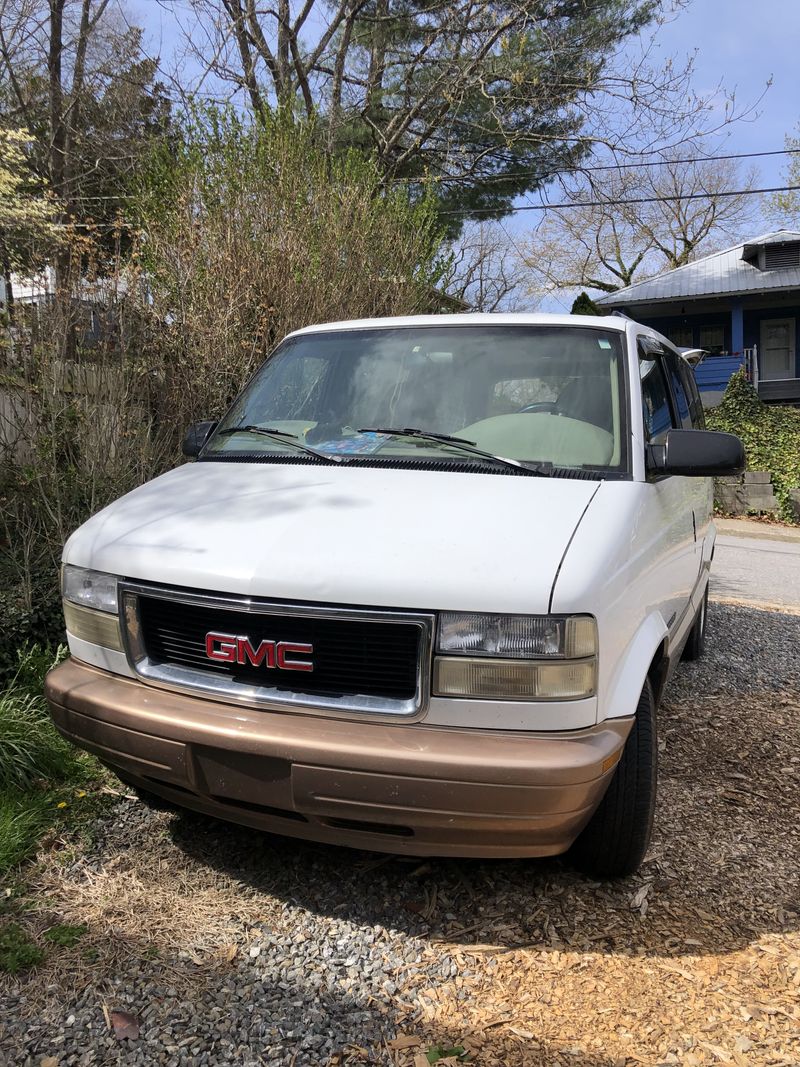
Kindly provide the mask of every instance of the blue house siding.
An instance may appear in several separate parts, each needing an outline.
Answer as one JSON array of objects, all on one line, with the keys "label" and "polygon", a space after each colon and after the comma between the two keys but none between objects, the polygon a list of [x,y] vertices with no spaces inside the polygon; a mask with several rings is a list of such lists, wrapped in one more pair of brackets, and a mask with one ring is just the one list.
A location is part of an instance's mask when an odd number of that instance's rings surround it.
[{"label": "blue house siding", "polygon": [[724,392],[732,375],[744,365],[744,358],[740,356],[720,356],[716,357],[707,357],[694,368],[695,378],[700,392]]}]

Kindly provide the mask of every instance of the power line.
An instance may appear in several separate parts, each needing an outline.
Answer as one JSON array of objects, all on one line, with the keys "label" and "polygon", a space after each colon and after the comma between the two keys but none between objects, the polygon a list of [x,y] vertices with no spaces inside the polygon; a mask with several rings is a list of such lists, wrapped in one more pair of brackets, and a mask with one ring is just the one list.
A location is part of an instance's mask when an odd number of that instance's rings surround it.
[{"label": "power line", "polygon": [[[610,164],[582,167],[567,167],[538,174],[532,171],[521,171],[481,178],[474,175],[403,177],[389,179],[385,184],[401,184],[416,185],[431,184],[474,183],[484,185],[503,182],[517,178],[534,178],[538,183],[561,174],[580,174],[632,169],[639,169],[670,165],[680,165],[731,160],[770,157],[780,155],[800,155],[800,149],[782,149],[755,152],[726,154],[698,157],[617,164]],[[83,194],[71,197],[71,201],[121,201],[131,199],[124,195],[92,195]],[[460,212],[451,211],[442,214],[456,214]],[[739,195],[733,193],[708,195]],[[560,207],[565,205],[545,205],[549,207]],[[688,199],[691,197],[675,197],[675,199]],[[540,209],[538,204],[530,209]],[[485,209],[490,213],[494,209]]]},{"label": "power line", "polygon": [[679,165],[740,159],[760,158],[771,156],[800,154],[800,149],[785,149],[775,150],[702,156],[677,159],[658,159],[650,161],[589,166],[578,166],[559,168],[539,174],[533,171],[519,171],[479,178],[474,175],[403,177],[390,179],[386,184],[434,184],[464,182],[478,182],[485,184],[517,178],[535,178],[537,182],[566,173],[586,173],[649,168],[658,166]]},{"label": "power line", "polygon": [[559,210],[572,208],[618,206],[702,199],[710,199],[781,192],[793,192],[800,191],[800,185],[778,187],[684,194],[680,194],[624,199],[616,199],[558,203],[552,204],[547,203],[516,206],[505,209],[490,208],[476,209],[442,210],[441,215],[457,215],[467,217],[478,215],[493,215],[500,211],[504,214],[538,210]]}]

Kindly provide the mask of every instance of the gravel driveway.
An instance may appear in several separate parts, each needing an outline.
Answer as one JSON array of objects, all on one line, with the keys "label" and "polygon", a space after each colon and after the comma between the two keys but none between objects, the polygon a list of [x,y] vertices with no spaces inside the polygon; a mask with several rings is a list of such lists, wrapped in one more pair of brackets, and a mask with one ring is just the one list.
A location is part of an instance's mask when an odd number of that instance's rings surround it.
[{"label": "gravel driveway", "polygon": [[[51,950],[41,970],[16,980],[0,978],[0,1064],[236,1065],[426,1064],[448,1050],[464,1049],[478,1065],[602,1067],[621,1065],[800,1064],[800,616],[713,604],[709,620],[709,650],[701,663],[682,667],[666,695],[660,719],[661,791],[654,845],[639,876],[617,884],[589,882],[560,861],[412,861],[287,841],[184,814],[154,813],[124,798],[100,825],[92,842],[62,841],[39,857],[23,921],[36,936],[55,922],[84,924],[88,930],[74,947]],[[137,1017],[139,1037],[120,1037],[108,1025],[120,1009]]]}]

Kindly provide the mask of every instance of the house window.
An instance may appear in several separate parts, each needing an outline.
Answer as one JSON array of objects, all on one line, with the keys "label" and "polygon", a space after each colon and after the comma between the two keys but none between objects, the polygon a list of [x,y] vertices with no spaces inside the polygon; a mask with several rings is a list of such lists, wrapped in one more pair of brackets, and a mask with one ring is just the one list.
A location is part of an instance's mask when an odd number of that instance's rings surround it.
[{"label": "house window", "polygon": [[689,348],[693,347],[693,331],[691,326],[678,326],[669,330],[668,335],[669,340],[678,348]]},{"label": "house window", "polygon": [[724,346],[724,327],[721,325],[700,326],[699,337],[699,347],[715,355],[723,354]]}]

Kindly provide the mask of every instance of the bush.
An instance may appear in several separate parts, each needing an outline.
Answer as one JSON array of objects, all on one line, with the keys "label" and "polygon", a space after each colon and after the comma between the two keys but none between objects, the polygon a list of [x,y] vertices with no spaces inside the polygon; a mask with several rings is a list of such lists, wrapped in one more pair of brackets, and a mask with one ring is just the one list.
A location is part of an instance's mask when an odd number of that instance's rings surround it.
[{"label": "bush", "polygon": [[800,486],[800,410],[790,407],[764,404],[741,370],[732,376],[720,405],[706,413],[706,421],[709,429],[721,430],[736,434],[742,439],[746,453],[748,470],[766,470],[770,472],[775,495],[779,502],[781,518],[788,522],[794,521],[789,499],[789,491]]},{"label": "bush", "polygon": [[[436,286],[445,269],[432,199],[413,200],[405,188],[384,189],[379,169],[356,153],[334,161],[318,144],[315,127],[276,119],[249,129],[230,113],[210,112],[188,124],[183,141],[176,139],[155,158],[141,190],[137,231],[118,244],[134,251],[109,262],[107,232],[103,249],[90,233],[75,234],[65,254],[58,299],[41,307],[28,325],[0,335],[0,590],[0,681],[10,673],[20,641],[60,641],[63,629],[56,585],[62,545],[74,529],[103,506],[180,461],[180,441],[187,424],[202,417],[218,417],[277,340],[295,328],[324,320],[437,310]],[[80,325],[88,303],[99,326],[91,336]]]},{"label": "bush", "polygon": [[436,288],[448,264],[439,255],[440,241],[433,198],[413,202],[405,189],[385,187],[379,167],[356,151],[334,159],[318,143],[316,127],[275,117],[248,128],[230,112],[211,111],[191,122],[182,146],[158,158],[142,196],[143,257],[152,284],[153,318],[168,325],[157,336],[164,355],[164,416],[183,425],[200,418],[219,416],[278,339],[297,328],[318,322],[438,310]]}]

